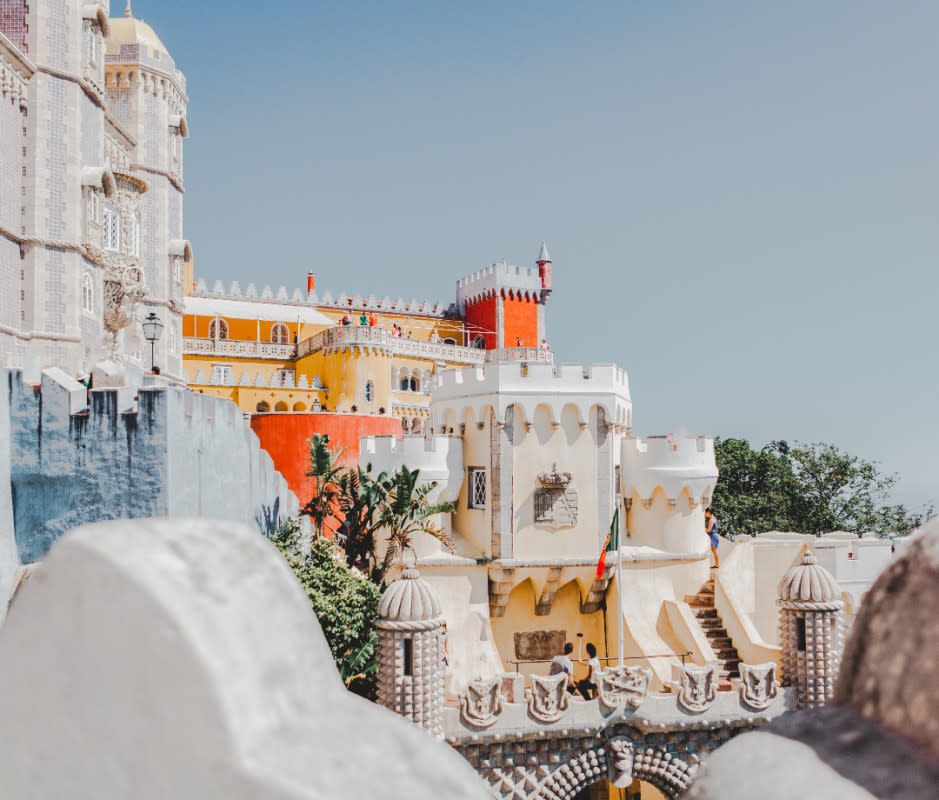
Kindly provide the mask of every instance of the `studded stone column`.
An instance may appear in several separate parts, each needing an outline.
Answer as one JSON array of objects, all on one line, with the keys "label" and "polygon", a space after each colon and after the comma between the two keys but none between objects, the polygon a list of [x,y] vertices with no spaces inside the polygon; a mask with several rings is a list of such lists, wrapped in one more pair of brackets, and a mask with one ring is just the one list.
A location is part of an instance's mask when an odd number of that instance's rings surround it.
[{"label": "studded stone column", "polygon": [[779,584],[777,604],[780,610],[779,627],[782,656],[782,685],[797,687],[798,708],[819,707],[832,699],[841,649],[841,630],[840,619],[843,607],[839,585],[832,574],[816,563],[815,554],[806,551],[799,562],[789,569]]},{"label": "studded stone column", "polygon": [[441,716],[444,698],[445,650],[445,622],[437,594],[414,568],[404,570],[399,579],[392,583],[382,595],[376,627],[378,636],[378,703],[418,724],[437,737],[443,736]]}]

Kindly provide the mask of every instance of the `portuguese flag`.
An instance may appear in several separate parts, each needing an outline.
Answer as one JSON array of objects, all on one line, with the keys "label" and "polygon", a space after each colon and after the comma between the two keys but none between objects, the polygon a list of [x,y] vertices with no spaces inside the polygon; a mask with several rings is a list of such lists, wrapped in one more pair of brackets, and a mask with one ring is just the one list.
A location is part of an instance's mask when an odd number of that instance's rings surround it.
[{"label": "portuguese flag", "polygon": [[606,561],[607,553],[618,550],[618,513],[619,509],[617,508],[614,514],[606,540],[597,565],[597,580],[601,579],[606,566]]}]

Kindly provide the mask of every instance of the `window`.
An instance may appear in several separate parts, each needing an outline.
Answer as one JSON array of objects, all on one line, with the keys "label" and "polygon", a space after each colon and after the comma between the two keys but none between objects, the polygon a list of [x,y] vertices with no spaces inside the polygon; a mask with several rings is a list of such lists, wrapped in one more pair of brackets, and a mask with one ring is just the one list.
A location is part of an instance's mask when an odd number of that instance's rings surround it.
[{"label": "window", "polygon": [[456,341],[455,339],[451,337],[447,337],[442,340],[443,345],[444,344],[451,345],[456,345]]},{"label": "window", "polygon": [[231,366],[227,365],[213,365],[209,383],[212,385],[231,385],[233,382],[233,370]]},{"label": "window", "polygon": [[82,277],[81,286],[81,300],[83,313],[94,314],[94,280],[90,272],[85,272]]},{"label": "window", "polygon": [[486,470],[483,468],[469,468],[469,485],[468,508],[486,508]]},{"label": "window", "polygon": [[370,403],[375,400],[375,385],[371,380],[367,380],[365,384],[364,391],[364,395],[365,401]]},{"label": "window", "polygon": [[168,343],[169,351],[174,354],[178,352],[178,337],[176,323],[170,322],[168,326]]},{"label": "window", "polygon": [[105,204],[104,209],[103,225],[104,229],[104,249],[109,250],[118,250],[120,242],[118,213],[115,207],[109,204]]},{"label": "window", "polygon": [[228,325],[226,321],[220,318],[211,319],[209,326],[209,338],[223,340],[227,340],[229,332]]},{"label": "window", "polygon": [[403,672],[405,676],[413,676],[413,641],[410,637],[403,639]]},{"label": "window", "polygon": [[260,401],[256,407],[257,412],[265,413],[270,411],[270,405],[265,401]]},{"label": "window", "polygon": [[88,194],[88,216],[89,222],[96,224],[98,223],[99,213],[99,200],[97,190],[93,188],[90,188]]},{"label": "window", "polygon": [[806,632],[806,621],[804,617],[800,617],[796,619],[797,625],[797,651],[806,652],[807,639]]},{"label": "window", "polygon": [[87,53],[89,65],[96,66],[98,59],[98,37],[93,24],[88,23],[87,32]]},{"label": "window", "polygon": [[282,323],[277,323],[271,327],[270,340],[273,343],[285,344],[289,343],[289,331],[286,325]]},{"label": "window", "polygon": [[484,335],[477,335],[474,339],[472,343],[472,347],[476,349],[486,349],[486,341]]},{"label": "window", "polygon": [[177,283],[181,283],[183,280],[182,257],[178,256],[172,256],[172,272],[173,280]]},{"label": "window", "polygon": [[140,253],[139,221],[135,213],[128,218],[128,238],[129,236],[128,248],[130,255],[137,257]]}]

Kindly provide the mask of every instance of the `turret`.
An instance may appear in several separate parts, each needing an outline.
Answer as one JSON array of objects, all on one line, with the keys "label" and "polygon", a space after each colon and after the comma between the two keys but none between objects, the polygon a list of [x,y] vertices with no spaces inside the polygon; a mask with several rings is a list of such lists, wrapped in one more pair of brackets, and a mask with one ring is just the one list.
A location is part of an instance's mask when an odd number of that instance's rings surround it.
[{"label": "turret", "polygon": [[376,626],[378,630],[378,703],[423,727],[434,736],[442,737],[442,721],[445,663],[445,623],[438,595],[414,568],[409,568],[387,588],[381,598]]},{"label": "turret", "polygon": [[779,635],[782,652],[782,685],[798,688],[798,708],[819,707],[832,699],[840,652],[840,617],[844,606],[838,582],[830,572],[816,563],[815,555],[807,550],[802,556],[799,563],[789,569],[779,584],[777,604],[780,610]]},{"label": "turret", "polygon": [[551,262],[551,258],[544,240],[536,263],[541,281],[541,303],[545,304],[552,291]]}]

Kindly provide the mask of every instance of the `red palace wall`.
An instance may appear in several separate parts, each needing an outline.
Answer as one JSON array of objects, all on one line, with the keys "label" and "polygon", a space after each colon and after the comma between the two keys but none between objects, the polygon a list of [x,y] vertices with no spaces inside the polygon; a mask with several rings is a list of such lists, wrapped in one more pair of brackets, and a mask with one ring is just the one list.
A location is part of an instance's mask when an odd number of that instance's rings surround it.
[{"label": "red palace wall", "polygon": [[538,305],[533,299],[518,298],[509,296],[503,300],[504,316],[504,347],[517,347],[516,338],[520,339],[522,347],[538,347],[538,327],[537,320]]},{"label": "red palace wall", "polygon": [[486,349],[493,349],[497,348],[496,329],[496,297],[490,297],[465,306],[465,320],[469,334],[469,344],[471,345],[478,333],[482,333],[486,341]]},{"label": "red palace wall", "polygon": [[331,448],[346,448],[340,463],[347,467],[358,464],[360,436],[393,435],[400,438],[403,432],[400,419],[387,416],[326,413],[286,413],[253,414],[250,425],[259,438],[262,447],[272,458],[276,469],[283,475],[302,506],[311,498],[313,480],[305,475],[309,470],[309,448],[307,442],[315,434],[329,435]]}]

